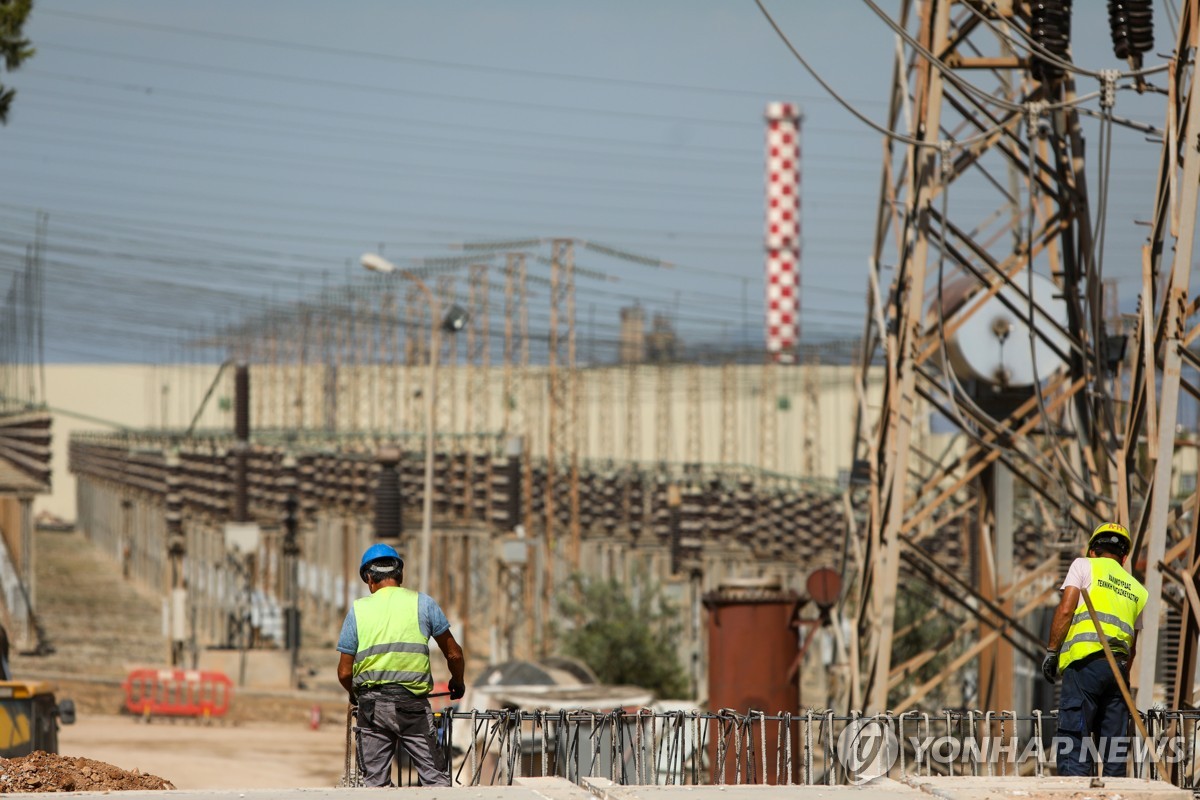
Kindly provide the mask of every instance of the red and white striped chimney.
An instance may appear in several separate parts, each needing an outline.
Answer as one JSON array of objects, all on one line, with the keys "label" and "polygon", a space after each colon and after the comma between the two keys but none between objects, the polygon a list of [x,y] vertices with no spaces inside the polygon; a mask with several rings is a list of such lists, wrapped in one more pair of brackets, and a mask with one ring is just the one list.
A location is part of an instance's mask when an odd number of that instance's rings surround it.
[{"label": "red and white striped chimney", "polygon": [[766,110],[766,214],[765,237],[766,261],[766,346],[769,357],[780,363],[794,363],[799,333],[800,198],[799,143],[801,116],[798,106],[790,103],[774,102],[768,104]]}]

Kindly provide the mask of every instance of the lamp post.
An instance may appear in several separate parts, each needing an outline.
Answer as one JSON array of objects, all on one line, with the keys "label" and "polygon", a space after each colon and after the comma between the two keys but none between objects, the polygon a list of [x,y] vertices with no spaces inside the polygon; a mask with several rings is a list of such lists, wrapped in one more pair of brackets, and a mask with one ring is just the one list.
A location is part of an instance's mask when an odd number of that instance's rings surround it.
[{"label": "lamp post", "polygon": [[[431,322],[429,336],[428,375],[428,386],[425,395],[426,419],[424,487],[422,525],[420,547],[420,575],[426,589],[430,589],[430,567],[432,540],[432,493],[434,464],[435,418],[436,408],[435,401],[439,343],[438,337],[440,312],[436,297],[423,280],[412,271],[401,269],[378,254],[365,253],[359,261],[366,270],[382,274],[397,273],[414,284],[423,294],[430,310]],[[455,305],[451,310],[453,317],[449,314],[441,324],[450,333],[458,332],[466,323],[466,313]]]}]

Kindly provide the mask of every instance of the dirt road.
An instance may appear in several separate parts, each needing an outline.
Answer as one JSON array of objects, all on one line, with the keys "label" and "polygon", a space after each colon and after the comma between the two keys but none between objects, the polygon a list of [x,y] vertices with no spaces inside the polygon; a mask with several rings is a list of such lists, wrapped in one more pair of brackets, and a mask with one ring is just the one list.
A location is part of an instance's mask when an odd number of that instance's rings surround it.
[{"label": "dirt road", "polygon": [[[35,538],[39,616],[54,651],[47,655],[13,654],[14,675],[53,681],[61,698],[72,698],[78,709],[78,722],[60,730],[60,752],[160,776],[181,789],[330,788],[341,779],[344,758],[345,700],[333,674],[336,656],[331,645],[313,635],[314,648],[308,656],[322,669],[313,691],[270,693],[236,690],[225,725],[159,721],[149,723],[119,714],[125,696],[120,684],[133,665],[161,665],[164,651],[161,629],[161,600],[154,592],[125,580],[118,566],[78,533],[39,530]],[[316,732],[308,726],[312,706],[320,706],[325,720]]]},{"label": "dirt road", "polygon": [[73,726],[64,726],[60,733],[60,753],[99,760],[129,770],[136,769],[163,777],[180,789],[327,788],[335,786],[341,778],[344,758],[344,720],[326,720],[316,732],[303,723],[277,723],[249,722],[238,725],[154,722],[148,724],[126,716],[85,715]]}]

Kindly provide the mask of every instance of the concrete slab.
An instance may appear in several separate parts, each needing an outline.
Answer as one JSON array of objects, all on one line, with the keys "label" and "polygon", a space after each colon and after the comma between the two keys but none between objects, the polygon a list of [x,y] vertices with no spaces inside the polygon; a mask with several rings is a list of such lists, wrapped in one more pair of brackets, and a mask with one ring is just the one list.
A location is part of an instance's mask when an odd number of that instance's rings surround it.
[{"label": "concrete slab", "polygon": [[[520,785],[496,787],[403,788],[403,796],[417,800],[593,800],[600,798],[627,800],[650,798],[658,800],[816,800],[844,800],[849,797],[889,800],[931,800],[918,789],[891,782],[854,787],[844,786],[705,786],[701,787],[597,786],[591,792],[568,783],[570,787],[538,785]],[[120,792],[138,800],[367,800],[385,796],[378,789],[358,788],[331,788],[323,789],[187,790]],[[73,800],[114,800],[114,792],[79,792],[62,795]]]},{"label": "concrete slab", "polygon": [[[393,794],[380,794],[388,790],[361,788],[224,790],[179,790],[123,792],[79,792],[60,795],[75,800],[112,800],[118,794],[141,800],[360,800],[391,796],[400,790],[406,798],[418,798],[422,800],[537,800],[594,800],[593,795],[563,779],[533,779],[531,785],[440,788],[436,787],[423,788],[417,787],[391,790]],[[550,784],[542,781],[561,782]]]},{"label": "concrete slab", "polygon": [[1163,781],[1149,781],[1139,778],[1104,778],[1102,787],[1092,787],[1090,778],[1006,776],[1002,777],[968,776],[905,777],[907,784],[942,800],[992,800],[997,797],[1006,800],[1191,800],[1191,793]]},{"label": "concrete slab", "polygon": [[884,800],[928,800],[919,789],[888,779],[882,779],[860,786],[795,785],[791,786],[751,785],[703,786],[670,786],[620,785],[603,778],[585,778],[582,785],[600,800],[785,800],[838,800],[860,797],[880,798]]},{"label": "concrete slab", "polygon": [[[594,797],[588,789],[577,785],[563,777],[522,777],[514,780],[514,789],[530,790],[545,800],[593,800]],[[464,794],[463,800],[469,800]]]},{"label": "concrete slab", "polygon": [[[1191,800],[1191,793],[1164,782],[1138,779],[1105,779],[1103,788],[1092,788],[1087,778],[977,777],[907,777],[904,782],[882,779],[859,786],[622,786],[602,778],[588,778],[579,787],[562,778],[522,778],[513,786],[434,788],[404,788],[403,795],[420,800],[626,800],[855,800],[861,798],[875,800],[1043,800]],[[327,788],[323,789],[189,790],[126,792],[140,800],[364,800],[381,795],[374,789]],[[78,800],[112,800],[114,793],[86,792],[67,795]]]}]

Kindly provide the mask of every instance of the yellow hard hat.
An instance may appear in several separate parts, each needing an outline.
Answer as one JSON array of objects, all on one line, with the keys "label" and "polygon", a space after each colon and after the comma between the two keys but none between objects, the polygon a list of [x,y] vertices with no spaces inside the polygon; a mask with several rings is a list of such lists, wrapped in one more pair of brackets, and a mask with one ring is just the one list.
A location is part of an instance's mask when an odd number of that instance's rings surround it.
[{"label": "yellow hard hat", "polygon": [[1118,548],[1122,554],[1126,554],[1130,551],[1132,542],[1128,529],[1116,522],[1107,522],[1098,526],[1093,532],[1089,540],[1087,548],[1090,552],[1097,544],[1109,545]]}]

